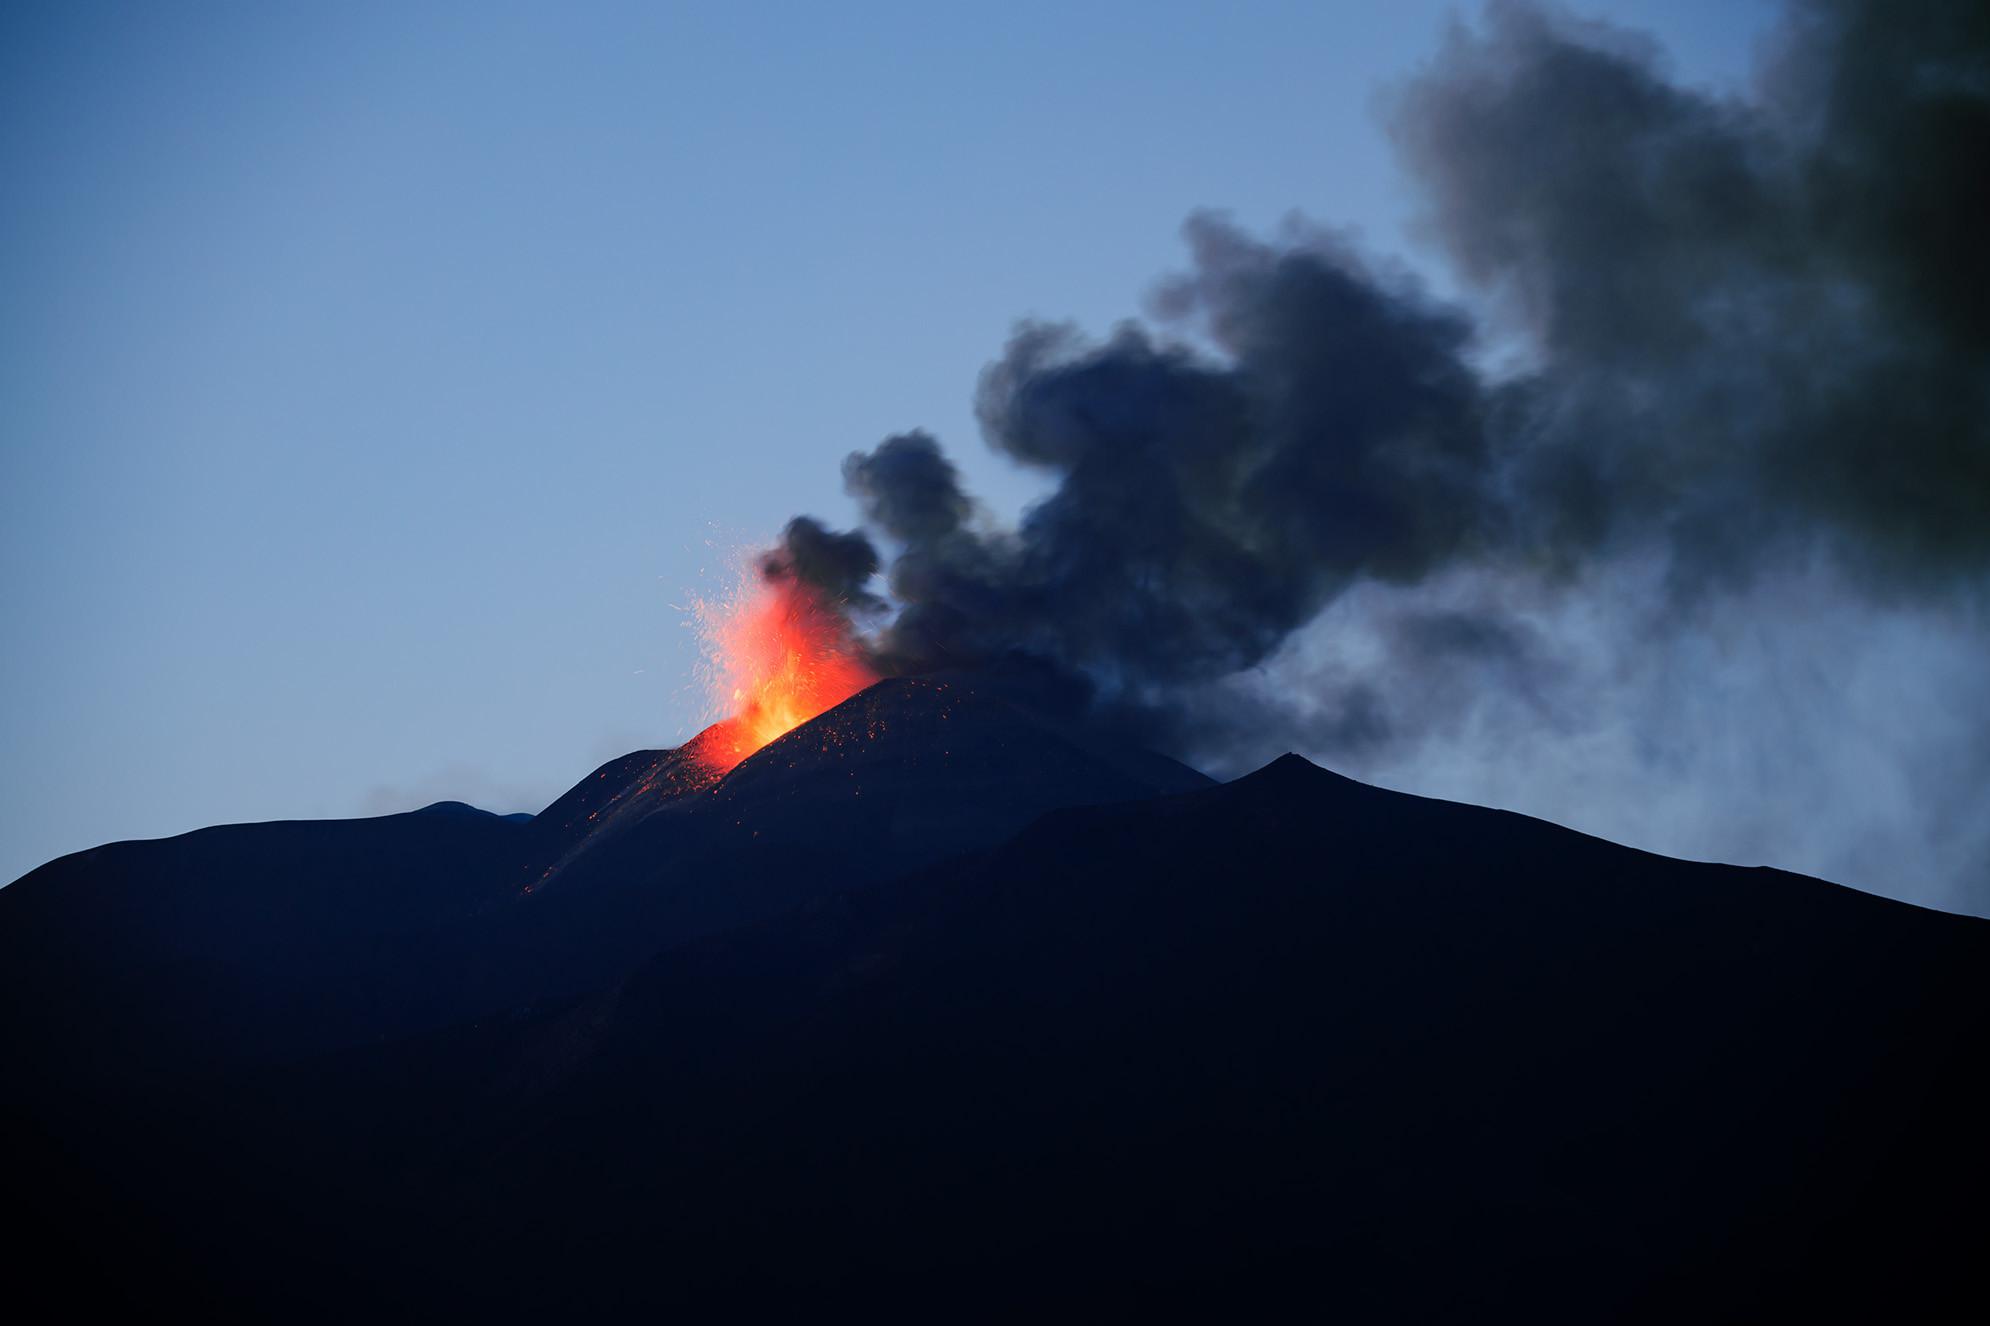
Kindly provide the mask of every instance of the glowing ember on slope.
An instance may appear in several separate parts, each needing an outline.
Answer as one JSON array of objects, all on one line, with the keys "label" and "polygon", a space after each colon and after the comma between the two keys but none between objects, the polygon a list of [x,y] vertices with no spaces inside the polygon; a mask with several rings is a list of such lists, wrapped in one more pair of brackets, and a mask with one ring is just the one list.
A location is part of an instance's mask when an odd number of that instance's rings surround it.
[{"label": "glowing ember on slope", "polygon": [[729,715],[691,743],[699,758],[717,771],[726,771],[763,746],[878,680],[863,660],[846,619],[819,591],[788,574],[768,571],[755,559],[745,565],[738,588],[723,601],[699,600],[693,609],[705,656],[702,669],[714,710]]}]

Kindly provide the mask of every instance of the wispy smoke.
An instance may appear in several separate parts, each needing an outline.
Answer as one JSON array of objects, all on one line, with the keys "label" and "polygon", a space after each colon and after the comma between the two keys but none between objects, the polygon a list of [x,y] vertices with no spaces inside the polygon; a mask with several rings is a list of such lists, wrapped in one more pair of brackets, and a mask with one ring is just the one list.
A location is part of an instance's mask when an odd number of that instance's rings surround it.
[{"label": "wispy smoke", "polygon": [[[1388,123],[1429,203],[1425,227],[1471,302],[1452,308],[1328,232],[1295,224],[1271,242],[1204,215],[1188,222],[1191,269],[1158,290],[1151,319],[1096,343],[1063,326],[1024,325],[981,379],[976,408],[988,445],[1055,484],[1012,530],[978,512],[934,438],[908,432],[844,464],[870,537],[794,522],[777,562],[866,608],[877,539],[888,551],[889,614],[871,636],[880,667],[910,671],[1021,660],[1086,688],[1095,715],[1218,768],[1292,745],[1368,770],[1412,770],[1434,748],[1541,760],[1544,733],[1563,759],[1604,732],[1631,733],[1617,767],[1663,768],[1685,695],[1672,671],[1699,666],[1701,688],[1737,692],[1739,729],[1783,741],[1755,712],[1770,691],[1801,707],[1848,702],[1849,673],[1819,660],[1793,678],[1778,641],[1914,660],[1917,611],[1977,643],[1990,564],[1990,158],[1990,10],[1976,3],[1807,3],[1792,7],[1745,101],[1678,86],[1642,39],[1525,4],[1495,4],[1477,28],[1454,28],[1431,66],[1393,96]],[[1947,677],[1944,775],[1982,781],[1990,765],[1990,683]],[[1947,884],[1949,905],[1990,905],[1985,840],[1948,824],[1972,845],[1934,881],[1862,879],[1900,893]],[[1901,733],[1936,732],[1939,717],[1900,712]],[[1919,737],[1884,758],[1913,763],[1930,750]],[[1714,776],[1690,758],[1674,771],[1690,781]]]}]

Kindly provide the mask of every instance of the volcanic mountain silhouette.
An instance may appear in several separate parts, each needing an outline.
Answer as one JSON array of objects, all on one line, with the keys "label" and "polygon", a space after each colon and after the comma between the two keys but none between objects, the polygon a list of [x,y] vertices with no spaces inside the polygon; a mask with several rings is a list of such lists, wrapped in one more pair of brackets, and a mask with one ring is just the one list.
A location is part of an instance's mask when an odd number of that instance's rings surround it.
[{"label": "volcanic mountain silhouette", "polygon": [[608,763],[526,824],[449,803],[373,820],[232,826],[64,857],[0,892],[12,1203],[25,1286],[88,1301],[344,1318],[373,1309],[491,1315],[858,1308],[936,1320],[1048,1310],[1118,1318],[1167,1310],[1406,1320],[1899,1316],[1980,1292],[1990,926],[1776,871],[1668,861],[1520,816],[1369,788],[1289,756],[1229,785],[1082,733],[963,678],[905,678],[876,685],[717,776],[690,745]]}]

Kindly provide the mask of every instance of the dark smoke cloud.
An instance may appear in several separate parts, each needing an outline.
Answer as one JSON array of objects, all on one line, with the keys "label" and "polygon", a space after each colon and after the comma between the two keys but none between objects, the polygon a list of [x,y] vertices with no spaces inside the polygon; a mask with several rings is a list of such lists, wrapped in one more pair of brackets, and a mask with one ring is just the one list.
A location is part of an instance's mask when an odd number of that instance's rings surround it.
[{"label": "dark smoke cloud", "polygon": [[1055,474],[1058,486],[1010,532],[974,528],[955,472],[929,436],[908,433],[847,461],[844,476],[869,525],[897,546],[889,587],[903,612],[880,639],[880,651],[902,667],[977,664],[1016,651],[1064,664],[1096,680],[1109,694],[1131,697],[1256,666],[1356,577],[1412,582],[1454,559],[1476,555],[1497,540],[1481,389],[1461,358],[1469,332],[1461,318],[1369,273],[1352,254],[1333,249],[1276,252],[1205,218],[1190,225],[1198,271],[1166,294],[1179,320],[1199,319],[1221,354],[1165,343],[1131,325],[1098,346],[1061,327],[1025,326],[983,377],[976,406],[989,444],[1018,463]]},{"label": "dark smoke cloud", "polygon": [[[1640,687],[1737,602],[1772,623],[1788,584],[1852,585],[1870,602],[1981,603],[1990,565],[1990,147],[1990,10],[1973,3],[1810,2],[1793,6],[1746,100],[1679,86],[1641,38],[1526,4],[1494,4],[1479,27],[1454,27],[1431,65],[1393,96],[1388,123],[1429,203],[1424,229],[1466,290],[1470,308],[1448,306],[1328,232],[1295,224],[1274,243],[1203,215],[1187,225],[1192,266],[1157,292],[1153,320],[1093,342],[1068,327],[1025,324],[980,381],[976,410],[989,446],[1054,483],[1013,529],[979,514],[934,438],[910,432],[848,459],[843,476],[871,534],[888,546],[891,618],[869,637],[886,671],[982,666],[1017,659],[1088,688],[1096,715],[1217,766],[1273,740],[1359,761],[1502,720],[1534,732],[1579,729],[1584,705]],[[796,521],[776,556],[841,599],[863,606],[878,559],[867,539]],[[1618,661],[1573,660],[1602,639]]]},{"label": "dark smoke cloud", "polygon": [[806,516],[793,518],[784,529],[778,545],[760,557],[759,570],[767,581],[791,581],[810,587],[830,603],[837,604],[854,614],[880,609],[883,602],[867,587],[880,568],[879,556],[872,542],[862,533],[832,531],[816,520]]},{"label": "dark smoke cloud", "polygon": [[1979,231],[1990,175],[1990,14],[1980,4],[1807,4],[1793,9],[1757,100],[1727,102],[1669,84],[1651,52],[1617,33],[1518,5],[1496,6],[1483,32],[1454,31],[1433,69],[1399,96],[1392,127],[1430,198],[1429,227],[1463,278],[1493,296],[1529,338],[1539,372],[1504,387],[1508,452],[1532,521],[1547,522],[1554,556],[1613,549],[1619,540],[1663,539],[1686,581],[1748,574],[1792,539],[1821,539],[1858,568],[1923,582],[1979,573],[1990,554],[1989,274]]}]

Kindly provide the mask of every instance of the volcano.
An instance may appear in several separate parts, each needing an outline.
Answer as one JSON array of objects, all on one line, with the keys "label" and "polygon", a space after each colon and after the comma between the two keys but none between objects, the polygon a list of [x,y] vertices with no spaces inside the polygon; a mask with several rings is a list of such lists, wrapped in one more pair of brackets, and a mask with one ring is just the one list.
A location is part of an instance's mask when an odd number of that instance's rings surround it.
[{"label": "volcano", "polygon": [[1983,1230],[1990,926],[1776,871],[1665,860],[1521,816],[1370,788],[1290,756],[1231,784],[1106,739],[967,675],[899,678],[875,684],[721,770],[692,743],[611,760],[526,823],[447,803],[380,819],[229,826],[66,856],[0,891],[10,1183],[19,1296],[315,1319],[394,1309],[498,1316],[867,1309],[896,1317],[1291,1312],[1398,1320],[1902,1315],[1974,1293]]}]

